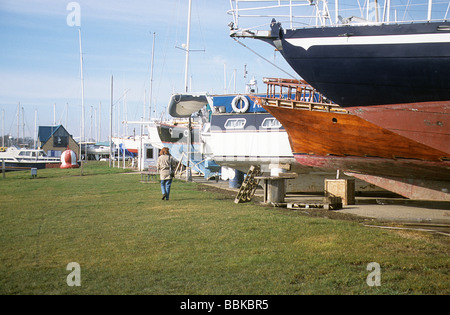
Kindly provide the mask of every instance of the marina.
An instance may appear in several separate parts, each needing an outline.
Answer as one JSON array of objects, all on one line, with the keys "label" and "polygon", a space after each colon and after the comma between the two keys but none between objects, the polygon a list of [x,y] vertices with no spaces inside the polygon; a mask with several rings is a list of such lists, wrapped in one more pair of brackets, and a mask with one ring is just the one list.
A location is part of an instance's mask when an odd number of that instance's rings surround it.
[{"label": "marina", "polygon": [[[206,5],[199,0],[179,1],[177,10],[138,2],[89,4],[84,1],[69,3],[63,13],[49,3],[46,14],[30,3],[26,9],[7,3],[0,11],[6,18],[0,24],[14,29],[13,35],[0,34],[5,44],[5,89],[1,92],[0,185],[2,262],[0,293],[5,294],[237,294],[299,295],[305,294],[450,294],[448,275],[448,240],[450,229],[450,0],[412,0],[405,4],[397,0],[234,0]],[[32,19],[34,13],[55,23],[66,22],[64,30],[47,23],[44,28],[58,31],[25,37],[13,22],[19,17]],[[83,285],[56,284],[62,264],[76,261],[82,265]],[[374,264],[382,263],[382,286],[360,276]],[[87,22],[81,34],[81,11]],[[34,128],[29,122],[29,112],[34,112]]]},{"label": "marina", "polygon": [[[81,30],[78,31],[80,54],[82,121],[79,142],[75,140],[63,125],[57,125],[54,105],[54,126],[39,126],[35,153],[13,148],[4,149],[5,169],[42,168],[59,163],[58,159],[67,147],[74,151],[82,170],[83,161],[108,159],[111,167],[130,167],[143,172],[154,168],[160,150],[166,146],[178,163],[176,173],[190,182],[193,173],[206,179],[227,180],[232,187],[240,188],[250,168],[258,167],[268,189],[282,185],[281,193],[322,193],[326,179],[355,181],[355,192],[391,192],[413,200],[450,201],[450,174],[449,87],[444,77],[449,69],[449,26],[447,21],[448,9],[440,4],[433,6],[432,2],[423,5],[421,15],[406,17],[408,8],[401,8],[393,2],[365,4],[359,7],[360,18],[340,9],[337,1],[332,5],[326,1],[282,1],[275,5],[258,1],[232,0],[228,14],[232,19],[229,36],[236,41],[249,38],[269,42],[301,79],[263,77],[266,92],[261,94],[256,78],[248,79],[245,66],[245,93],[231,93],[191,92],[189,60],[194,49],[190,48],[192,4],[189,0],[185,45],[184,90],[170,94],[164,117],[152,118],[152,102],[155,37],[153,33],[148,121],[145,100],[143,117],[138,121],[127,120],[129,88],[115,102],[113,79],[111,75],[110,133],[108,142],[85,141],[83,61]],[[247,19],[266,19],[268,28],[246,26]],[[21,112],[19,103],[17,107],[18,144]],[[128,127],[132,125],[138,126],[139,130],[130,135]],[[404,9],[403,20],[397,14]],[[93,129],[91,108],[91,139]],[[289,22],[275,20],[288,18]],[[282,200],[282,195],[273,198]],[[234,77],[236,91],[236,70]]]},{"label": "marina", "polygon": [[[392,20],[389,16],[391,3],[383,3],[383,17],[344,18],[338,14],[337,4],[334,18],[330,16],[328,2],[320,0],[306,7],[304,1],[289,3],[290,23],[284,24],[272,18],[269,30],[251,30],[242,26],[247,17],[266,17],[261,12],[275,10],[270,6],[258,6],[252,1],[230,1],[232,20],[229,37],[258,39],[273,45],[302,79],[263,78],[267,93],[260,93],[256,78],[246,81],[245,93],[221,94],[189,92],[189,58],[192,50],[186,45],[185,91],[170,95],[166,111],[171,118],[159,119],[151,118],[151,93],[150,98],[150,120],[120,122],[119,104],[117,107],[117,137],[110,132],[110,141],[101,143],[81,141],[79,146],[62,125],[39,127],[39,146],[43,152],[30,154],[55,156],[54,163],[68,144],[80,160],[109,159],[114,167],[131,167],[144,171],[155,166],[159,150],[167,146],[178,163],[177,172],[189,181],[193,173],[202,175],[206,180],[222,178],[230,181],[230,186],[240,187],[250,167],[259,167],[263,176],[277,176],[284,173],[292,173],[297,175],[285,180],[287,192],[322,192],[324,180],[333,178],[355,180],[357,192],[372,191],[389,191],[411,199],[450,201],[449,186],[450,171],[449,158],[450,131],[448,126],[449,88],[440,76],[448,72],[448,22],[431,19],[432,5],[428,6],[428,20]],[[299,28],[293,27],[295,19],[303,20],[316,16],[314,24]],[[138,134],[119,136],[119,130],[125,131],[133,124],[140,127]],[[120,98],[126,119],[128,90]],[[191,13],[189,8],[186,42],[190,41]],[[6,161],[6,168],[19,167],[17,156],[13,166],[11,156]],[[111,127],[113,122],[113,80],[111,76]],[[152,70],[154,66],[155,33],[153,34]],[[420,69],[420,77],[414,76],[408,69]],[[22,157],[21,162],[25,168],[31,168]],[[46,163],[39,163],[38,168],[44,168]],[[299,16],[293,11],[298,9],[302,12]],[[287,7],[279,4],[281,11]],[[374,69],[384,69],[378,74]],[[81,32],[79,33],[81,55]]]}]

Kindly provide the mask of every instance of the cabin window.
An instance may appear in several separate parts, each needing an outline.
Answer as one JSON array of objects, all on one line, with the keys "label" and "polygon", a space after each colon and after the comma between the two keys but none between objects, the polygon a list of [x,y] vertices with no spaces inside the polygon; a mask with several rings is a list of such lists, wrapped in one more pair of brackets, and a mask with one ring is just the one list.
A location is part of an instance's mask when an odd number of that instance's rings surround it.
[{"label": "cabin window", "polygon": [[153,152],[153,148],[150,148],[146,150],[146,158],[149,159],[153,159],[154,157]]},{"label": "cabin window", "polygon": [[282,125],[281,124],[276,118],[265,118],[261,124],[262,128],[267,128],[265,129],[272,128],[277,128],[277,129],[281,128]]},{"label": "cabin window", "polygon": [[31,152],[29,151],[21,151],[19,154],[19,156],[30,156]]},{"label": "cabin window", "polygon": [[224,129],[242,129],[244,128],[246,123],[246,119],[244,118],[234,118],[232,119],[228,119],[225,123],[224,127],[226,128]]}]

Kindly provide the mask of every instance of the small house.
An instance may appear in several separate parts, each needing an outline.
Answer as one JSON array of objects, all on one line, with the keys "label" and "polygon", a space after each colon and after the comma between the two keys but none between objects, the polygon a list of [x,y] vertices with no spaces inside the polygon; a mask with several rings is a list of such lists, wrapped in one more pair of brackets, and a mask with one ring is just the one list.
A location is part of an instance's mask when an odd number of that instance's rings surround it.
[{"label": "small house", "polygon": [[73,151],[78,155],[79,153],[79,145],[61,124],[57,126],[40,126],[38,132],[39,148],[46,152],[48,156],[58,157],[68,148]]}]

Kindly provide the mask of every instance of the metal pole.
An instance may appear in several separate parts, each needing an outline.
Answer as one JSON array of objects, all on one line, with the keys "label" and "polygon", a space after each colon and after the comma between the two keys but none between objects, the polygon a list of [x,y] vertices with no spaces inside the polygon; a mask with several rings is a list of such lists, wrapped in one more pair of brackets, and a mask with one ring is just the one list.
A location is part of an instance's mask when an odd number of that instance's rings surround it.
[{"label": "metal pole", "polygon": [[20,137],[20,103],[19,101],[17,108],[17,147],[20,147],[19,139]]},{"label": "metal pole", "polygon": [[[150,84],[149,99],[149,120],[151,120],[151,116],[152,116],[151,112],[152,104],[152,97],[153,81],[154,63],[154,57],[155,39],[155,31],[153,34],[153,40],[152,53],[151,72]],[[145,120],[145,116],[144,114],[144,118]]]},{"label": "metal pole", "polygon": [[24,113],[24,109],[22,106],[22,131],[23,143],[25,146],[25,128]]},{"label": "metal pole", "polygon": [[335,24],[337,25],[339,22],[339,0],[335,0]]},{"label": "metal pole", "polygon": [[37,147],[37,110],[35,110],[35,119],[34,134],[33,138],[34,140],[34,144],[33,148],[36,149]]},{"label": "metal pole", "polygon": [[2,147],[5,147],[4,139],[5,135],[5,112],[3,108],[2,111]]},{"label": "metal pole", "polygon": [[387,9],[386,22],[389,23],[390,23],[390,0],[387,0]]},{"label": "metal pole", "polygon": [[[143,143],[142,139],[143,135],[143,125],[140,125],[140,148],[138,152],[138,158],[139,168],[138,166],[139,171],[143,171],[144,169],[144,163],[143,159],[144,155],[143,147]],[[145,118],[141,119],[144,121]]]},{"label": "metal pole", "polygon": [[190,182],[191,180],[192,182],[192,177],[190,165],[191,151],[191,145],[192,141],[191,136],[192,128],[191,121],[191,117],[189,117],[188,129],[187,146],[188,146],[187,151],[187,162],[186,177],[186,181]]},{"label": "metal pole", "polygon": [[98,119],[98,134],[97,141],[100,142],[101,142],[101,100],[99,104]]},{"label": "metal pole", "polygon": [[113,154],[112,143],[112,125],[113,119],[112,121],[113,113],[113,76],[111,76],[111,90],[110,109],[110,132],[109,143],[110,149],[109,163],[109,167],[111,167]]},{"label": "metal pole", "polygon": [[189,0],[188,17],[187,37],[186,50],[185,70],[185,92],[188,92],[188,66],[189,62],[190,44],[190,38],[191,18],[191,14],[192,0]]},{"label": "metal pole", "polygon": [[292,0],[290,0],[289,6],[290,10],[290,28],[293,29],[293,17],[292,4]]},{"label": "metal pole", "polygon": [[[188,19],[187,37],[186,50],[185,74],[185,91],[187,94],[188,90],[188,66],[189,62],[190,44],[190,38],[191,18],[191,14],[192,0],[189,0]],[[186,181],[192,181],[190,165],[191,151],[191,142],[192,144],[191,133],[192,129],[191,122],[191,117],[189,117],[188,131],[187,144],[187,162],[186,177]]]},{"label": "metal pole", "polygon": [[[81,171],[81,175],[83,175],[83,160],[81,155],[82,147],[82,143],[85,139],[84,138],[84,115],[85,117],[84,108],[84,88],[83,67],[82,48],[81,33],[81,29],[79,29],[79,36],[80,56],[80,60],[81,80],[81,94],[82,112],[81,123],[80,144],[80,151]],[[85,154],[86,152],[86,147],[85,149]]]},{"label": "metal pole", "polygon": [[117,156],[118,154],[117,168],[120,168],[120,143],[117,147]]},{"label": "metal pole", "polygon": [[432,4],[433,0],[429,0],[428,3],[428,9],[427,20],[430,21],[431,21],[432,13]]}]

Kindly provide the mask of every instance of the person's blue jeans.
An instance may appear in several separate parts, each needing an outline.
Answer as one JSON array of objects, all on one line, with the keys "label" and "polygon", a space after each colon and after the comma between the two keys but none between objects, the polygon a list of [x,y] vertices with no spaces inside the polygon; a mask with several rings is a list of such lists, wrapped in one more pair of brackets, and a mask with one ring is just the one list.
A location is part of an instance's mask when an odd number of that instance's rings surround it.
[{"label": "person's blue jeans", "polygon": [[169,200],[170,191],[172,180],[173,179],[169,179],[167,180],[161,180],[161,190],[163,195],[165,195],[165,199],[168,200]]}]

